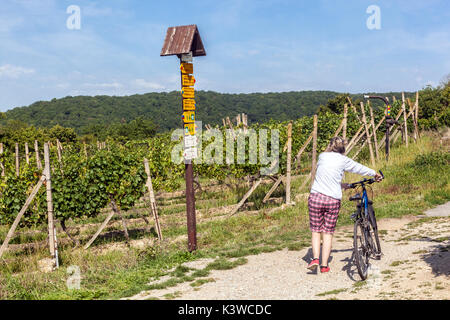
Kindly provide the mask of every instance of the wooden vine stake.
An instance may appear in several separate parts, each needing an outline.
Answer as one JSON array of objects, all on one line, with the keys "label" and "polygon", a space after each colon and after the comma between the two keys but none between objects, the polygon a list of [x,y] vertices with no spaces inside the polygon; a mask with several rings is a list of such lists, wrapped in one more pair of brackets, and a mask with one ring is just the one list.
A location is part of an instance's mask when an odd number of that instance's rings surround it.
[{"label": "wooden vine stake", "polygon": [[374,118],[373,109],[370,103],[370,101],[368,101],[369,108],[370,112],[370,115],[371,119],[370,119],[373,135],[374,140],[375,152],[377,160],[379,159],[378,144],[377,136],[376,134],[377,128],[375,127]]},{"label": "wooden vine stake", "polygon": [[347,129],[347,120],[348,108],[348,104],[344,104],[344,119],[343,126],[342,130],[343,130],[342,136],[344,140],[346,139]]},{"label": "wooden vine stake", "polygon": [[231,211],[229,215],[230,216],[234,215],[242,206],[245,202],[262,182],[262,178],[261,178],[256,182],[254,183],[250,190],[248,190],[248,191],[241,200]]},{"label": "wooden vine stake", "polygon": [[369,129],[367,124],[365,112],[364,107],[363,101],[362,103],[361,101],[362,120],[365,127],[366,136],[368,145],[369,145],[369,150],[371,161],[372,166],[375,167],[375,162],[374,155],[371,142],[371,137],[369,133]]},{"label": "wooden vine stake", "polygon": [[45,163],[44,171],[46,186],[47,209],[48,221],[48,225],[49,245],[50,253],[55,262],[56,269],[59,267],[59,263],[57,246],[56,231],[54,221],[53,203],[52,199],[51,178],[49,147],[46,142],[44,145],[44,165]]},{"label": "wooden vine stake", "polygon": [[[0,161],[1,175],[2,177],[5,176],[5,170],[4,165],[2,161]],[[0,143],[0,155],[4,154],[3,153],[3,143]]]},{"label": "wooden vine stake", "polygon": [[18,143],[15,143],[15,162],[16,172],[16,176],[19,176],[20,175],[19,162],[19,148]]},{"label": "wooden vine stake", "polygon": [[35,153],[36,161],[38,169],[38,170],[42,170],[42,165],[39,154],[38,142],[36,139],[34,143]]},{"label": "wooden vine stake", "polygon": [[18,226],[21,219],[24,214],[33,200],[40,188],[45,180],[45,176],[43,175],[33,189],[31,193],[28,197],[24,205],[19,212],[8,233],[0,249],[0,257],[1,257],[7,248],[8,245],[10,241],[13,236],[15,231]]},{"label": "wooden vine stake", "polygon": [[26,162],[28,165],[30,160],[29,157],[29,149],[28,144],[29,143],[25,142],[25,150]]},{"label": "wooden vine stake", "polygon": [[151,174],[148,161],[145,157],[144,160],[144,165],[145,171],[147,175],[147,179],[146,186],[148,191],[150,204],[152,213],[155,221],[155,225],[158,236],[159,241],[162,241],[163,239],[160,225],[159,220],[156,203],[153,187],[152,185]]},{"label": "wooden vine stake", "polygon": [[404,92],[402,92],[402,109],[404,121],[404,139],[406,146],[407,148],[408,146],[408,138],[407,121],[407,116],[405,103],[405,99]]},{"label": "wooden vine stake", "polygon": [[287,161],[286,182],[286,204],[289,205],[291,204],[291,166],[292,146],[292,121],[290,121],[288,125],[287,132]]},{"label": "wooden vine stake", "polygon": [[415,109],[414,125],[415,129],[415,136],[416,142],[419,137],[420,139],[420,134],[418,126],[419,106],[419,93],[417,90],[416,94]]}]

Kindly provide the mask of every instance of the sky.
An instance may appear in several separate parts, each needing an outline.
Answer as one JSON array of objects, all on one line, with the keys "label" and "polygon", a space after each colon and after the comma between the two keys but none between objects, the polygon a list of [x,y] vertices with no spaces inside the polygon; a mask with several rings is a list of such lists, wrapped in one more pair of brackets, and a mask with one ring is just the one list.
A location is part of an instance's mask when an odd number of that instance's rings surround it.
[{"label": "sky", "polygon": [[[153,92],[167,92],[180,89],[179,61],[176,56],[159,57],[167,28],[171,26],[197,24],[208,56],[194,58],[194,72],[196,79],[196,90],[209,90],[227,93],[276,92],[312,90],[327,90],[354,93],[400,91],[416,91],[428,85],[437,86],[450,72],[450,0],[220,0],[159,1],[149,0],[0,0],[0,112],[38,101],[80,95],[109,95],[120,96]],[[70,10],[75,6],[79,11]]]}]

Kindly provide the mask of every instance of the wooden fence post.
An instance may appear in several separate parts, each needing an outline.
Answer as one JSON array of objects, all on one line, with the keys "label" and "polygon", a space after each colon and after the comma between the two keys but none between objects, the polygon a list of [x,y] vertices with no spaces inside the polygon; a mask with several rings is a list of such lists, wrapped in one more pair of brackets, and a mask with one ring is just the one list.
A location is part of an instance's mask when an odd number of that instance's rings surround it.
[{"label": "wooden fence post", "polygon": [[152,185],[151,174],[148,161],[145,157],[144,160],[144,168],[147,175],[147,179],[146,186],[149,194],[149,198],[151,209],[155,221],[156,233],[157,231],[159,241],[162,241],[163,239],[157,210],[155,197],[153,187]]},{"label": "wooden fence post", "polygon": [[39,154],[38,142],[36,139],[34,143],[35,153],[36,161],[38,170],[42,170],[42,165]]},{"label": "wooden fence post", "polygon": [[50,253],[52,257],[55,261],[55,266],[58,267],[59,263],[56,239],[56,231],[54,223],[54,217],[52,196],[51,181],[51,167],[50,160],[49,147],[47,143],[44,143],[44,161],[45,163],[44,172],[46,183],[47,212],[48,216],[48,225],[49,245]]},{"label": "wooden fence post", "polygon": [[16,176],[19,176],[20,175],[19,162],[19,147],[18,143],[15,143],[15,162],[16,172]]},{"label": "wooden fence post", "polygon": [[402,92],[402,107],[404,122],[404,136],[406,147],[408,147],[408,138],[407,121],[407,116],[405,103],[405,99],[404,92]]},{"label": "wooden fence post", "polygon": [[419,93],[417,90],[416,94],[415,109],[414,125],[415,127],[415,132],[416,138],[420,138],[420,134],[418,126],[419,107]]},{"label": "wooden fence post", "polygon": [[262,182],[262,178],[261,178],[256,182],[254,183],[250,190],[247,191],[247,192],[241,200],[231,211],[229,215],[230,216],[234,215],[242,206],[245,202]]},{"label": "wooden fence post", "polygon": [[[1,173],[2,178],[4,175],[5,177],[5,170],[4,165],[2,161],[0,161]],[[4,154],[3,153],[3,143],[0,143],[0,155]]]},{"label": "wooden fence post", "polygon": [[368,101],[369,109],[370,110],[371,124],[373,132],[374,144],[375,148],[375,152],[377,160],[379,159],[378,144],[377,138],[376,131],[377,130],[375,126],[374,119],[373,109],[371,106],[370,101]]},{"label": "wooden fence post", "polygon": [[291,204],[291,163],[292,143],[292,121],[290,121],[288,125],[287,132],[287,161],[286,182],[286,204],[289,205]]},{"label": "wooden fence post", "polygon": [[25,142],[25,149],[26,163],[29,164],[29,149],[28,144],[29,143]]},{"label": "wooden fence post", "polygon": [[344,140],[346,140],[347,128],[347,119],[348,109],[348,105],[346,104],[344,104],[344,121],[343,128],[343,132],[342,136]]},{"label": "wooden fence post", "polygon": [[43,183],[45,179],[46,178],[43,175],[33,189],[31,193],[28,197],[24,205],[21,209],[11,227],[0,249],[0,257],[2,256],[8,245],[10,241],[13,236],[16,229],[22,217],[26,211],[39,190]]},{"label": "wooden fence post", "polygon": [[362,103],[361,101],[362,120],[364,124],[365,127],[366,137],[369,148],[370,157],[372,166],[375,167],[375,161],[372,147],[370,134],[369,131],[366,119],[366,118],[363,101]]}]

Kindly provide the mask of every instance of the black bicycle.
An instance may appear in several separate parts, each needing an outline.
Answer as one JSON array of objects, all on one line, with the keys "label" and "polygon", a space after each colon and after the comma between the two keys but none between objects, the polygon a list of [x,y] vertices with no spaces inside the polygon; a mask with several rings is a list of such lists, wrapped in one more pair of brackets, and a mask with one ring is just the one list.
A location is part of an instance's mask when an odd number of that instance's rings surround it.
[{"label": "black bicycle", "polygon": [[[381,250],[375,213],[373,207],[373,202],[369,199],[366,186],[373,184],[377,180],[373,179],[364,179],[358,182],[349,184],[345,187],[354,189],[357,188],[361,188],[359,192],[349,198],[350,201],[357,201],[356,212],[351,217],[354,221],[354,257],[358,272],[362,280],[366,279],[368,275],[369,263],[370,258],[378,260],[381,258]],[[379,171],[383,179],[384,179],[383,172]]]}]

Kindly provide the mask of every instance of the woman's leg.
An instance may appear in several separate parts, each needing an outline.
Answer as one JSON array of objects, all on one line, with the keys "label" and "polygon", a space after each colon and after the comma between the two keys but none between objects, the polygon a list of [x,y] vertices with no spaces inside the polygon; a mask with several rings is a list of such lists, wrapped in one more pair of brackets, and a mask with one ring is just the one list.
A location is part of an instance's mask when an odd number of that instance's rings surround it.
[{"label": "woman's leg", "polygon": [[321,233],[317,232],[312,232],[312,247],[313,257],[314,259],[318,259],[320,255],[321,237]]},{"label": "woman's leg", "polygon": [[322,254],[322,260],[321,265],[324,266],[328,266],[328,261],[331,253],[332,245],[333,233],[323,233],[323,237]]}]

